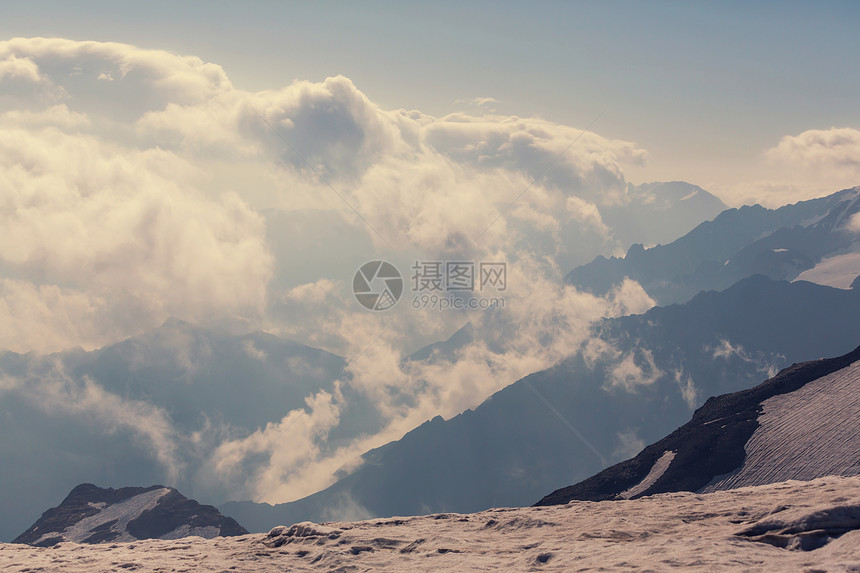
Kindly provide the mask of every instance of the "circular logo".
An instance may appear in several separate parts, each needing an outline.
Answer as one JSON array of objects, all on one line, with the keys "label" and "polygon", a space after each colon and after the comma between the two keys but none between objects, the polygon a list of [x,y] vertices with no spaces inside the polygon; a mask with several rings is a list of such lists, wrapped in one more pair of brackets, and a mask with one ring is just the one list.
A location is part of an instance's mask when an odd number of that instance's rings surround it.
[{"label": "circular logo", "polygon": [[389,262],[383,261],[371,261],[362,265],[355,274],[353,281],[353,292],[356,299],[361,305],[370,310],[377,311],[383,311],[392,307],[397,303],[403,292],[403,280],[397,268]]}]

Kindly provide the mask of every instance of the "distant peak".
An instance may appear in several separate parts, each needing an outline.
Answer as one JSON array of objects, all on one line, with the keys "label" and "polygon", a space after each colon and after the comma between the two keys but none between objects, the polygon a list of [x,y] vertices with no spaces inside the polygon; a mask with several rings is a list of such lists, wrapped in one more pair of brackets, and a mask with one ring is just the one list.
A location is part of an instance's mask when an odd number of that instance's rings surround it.
[{"label": "distant peak", "polygon": [[186,329],[193,328],[193,325],[190,323],[181,319],[174,317],[170,317],[158,328],[165,329]]}]

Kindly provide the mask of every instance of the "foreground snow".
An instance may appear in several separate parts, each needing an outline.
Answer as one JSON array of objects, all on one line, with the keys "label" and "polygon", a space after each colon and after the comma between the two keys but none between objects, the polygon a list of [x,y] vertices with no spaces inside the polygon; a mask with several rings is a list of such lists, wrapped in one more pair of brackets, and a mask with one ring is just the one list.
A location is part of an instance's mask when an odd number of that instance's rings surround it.
[{"label": "foreground snow", "polygon": [[4,571],[60,570],[65,571],[255,571],[350,570],[432,571],[563,570],[567,571],[652,569],[799,571],[858,571],[860,563],[860,477],[827,477],[808,482],[794,481],[706,494],[672,493],[626,501],[576,502],[560,506],[490,510],[474,514],[446,514],[318,525],[308,523],[276,528],[270,533],[207,540],[197,537],[170,541],[154,540],[98,545],[59,544],[51,549],[0,543],[0,568]]}]

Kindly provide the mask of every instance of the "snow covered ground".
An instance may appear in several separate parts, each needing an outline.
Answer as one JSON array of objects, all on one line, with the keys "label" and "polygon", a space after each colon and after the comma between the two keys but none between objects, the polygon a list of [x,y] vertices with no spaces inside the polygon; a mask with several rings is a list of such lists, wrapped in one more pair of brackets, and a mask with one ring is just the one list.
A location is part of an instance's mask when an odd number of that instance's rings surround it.
[{"label": "snow covered ground", "polygon": [[[52,548],[36,548],[24,545],[0,544],[0,568],[4,571],[160,571],[378,571],[627,571],[639,568],[657,570],[860,571],[860,477],[827,477],[808,482],[795,481],[705,494],[674,493],[623,501],[573,502],[567,505],[533,508],[495,509],[473,514],[445,514],[318,525],[307,523],[278,528],[267,534],[205,540],[198,537],[170,541],[154,540],[96,545],[60,544]],[[827,540],[829,536],[838,536],[822,547],[806,551],[790,547],[813,547]]]}]

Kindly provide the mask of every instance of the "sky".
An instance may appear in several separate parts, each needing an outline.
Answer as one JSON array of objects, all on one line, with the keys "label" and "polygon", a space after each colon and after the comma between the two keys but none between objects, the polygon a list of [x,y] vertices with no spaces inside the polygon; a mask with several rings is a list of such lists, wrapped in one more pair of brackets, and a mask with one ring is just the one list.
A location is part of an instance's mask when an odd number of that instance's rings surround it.
[{"label": "sky", "polygon": [[698,184],[734,205],[759,199],[774,204],[816,193],[816,184],[829,188],[853,185],[857,163],[837,175],[823,165],[794,174],[795,160],[780,161],[766,154],[786,136],[835,127],[857,127],[860,117],[856,102],[860,89],[857,28],[860,9],[854,2],[598,2],[447,2],[421,3],[157,2],[6,2],[0,10],[0,37],[55,36],[80,40],[117,41],[199,57],[222,66],[235,85],[251,91],[287,84],[296,79],[316,81],[341,73],[384,109],[417,109],[436,116],[470,109],[466,103],[477,98],[494,98],[491,108],[502,114],[539,117],[582,128],[600,115],[593,129],[605,136],[632,141],[649,151],[648,163],[628,173],[633,182],[680,179]]},{"label": "sky", "polygon": [[[385,429],[326,459],[313,442],[336,424],[344,408],[336,392],[320,391],[279,421],[220,442],[220,462],[241,472],[245,457],[261,455],[272,464],[243,493],[273,502],[320,489],[343,463],[436,415],[453,416],[525,375],[548,367],[588,344],[590,328],[598,319],[646,311],[654,302],[637,282],[627,280],[602,297],[578,291],[562,280],[571,269],[600,255],[623,255],[630,244],[605,216],[612,213],[642,214],[627,185],[681,179],[713,193],[730,206],[758,202],[771,208],[860,184],[859,9],[855,3],[554,2],[318,3],[255,2],[15,2],[0,5],[0,349],[37,355],[74,349],[95,350],[156,328],[171,318],[233,334],[264,331],[346,357],[348,379],[338,380],[375,401]],[[170,427],[169,411],[134,402],[57,370],[35,391],[24,378],[0,378],[0,392],[22,393],[47,410],[86,416],[95,403],[109,424],[126,424],[122,412],[142,412],[134,429],[151,442],[153,418]],[[476,299],[497,306],[454,310],[428,307],[409,275],[414,263],[506,264],[506,284],[447,298],[448,305]],[[390,260],[404,276],[404,298],[392,309],[369,312],[353,297],[354,275],[367,261]],[[473,341],[436,363],[406,365],[402,359],[427,344],[446,339],[468,322],[477,334]],[[304,466],[285,454],[283,436],[303,437],[310,461]],[[404,392],[415,394],[410,409],[397,402]],[[185,360],[188,348],[176,343],[177,360]],[[598,356],[614,349],[590,348]]]}]

